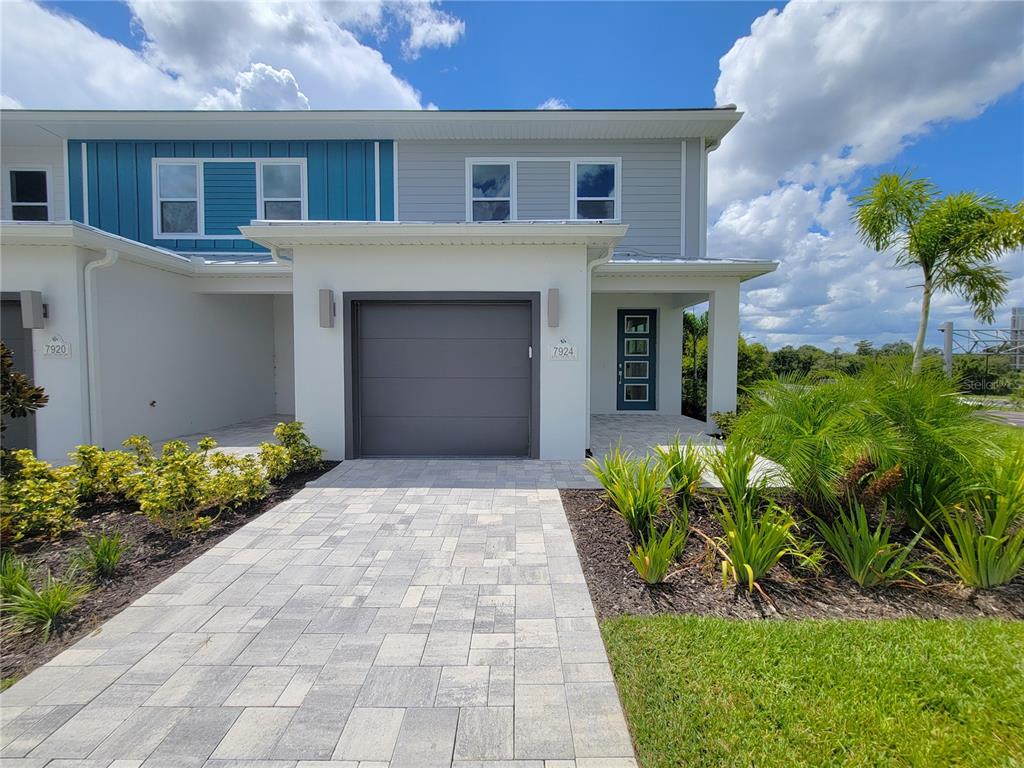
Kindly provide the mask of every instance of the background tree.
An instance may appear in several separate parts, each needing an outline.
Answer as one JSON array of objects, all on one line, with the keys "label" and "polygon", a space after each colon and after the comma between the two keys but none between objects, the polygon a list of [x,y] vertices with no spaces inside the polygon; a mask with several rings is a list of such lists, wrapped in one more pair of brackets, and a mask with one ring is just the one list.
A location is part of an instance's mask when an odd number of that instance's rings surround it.
[{"label": "background tree", "polygon": [[0,342],[0,441],[7,427],[7,419],[25,417],[46,405],[49,400],[42,387],[34,386],[26,375],[14,369],[13,354],[7,346]]},{"label": "background tree", "polygon": [[868,189],[854,199],[856,207],[854,218],[862,241],[879,252],[892,251],[896,267],[920,269],[923,277],[920,322],[913,349],[912,371],[920,371],[932,297],[937,292],[951,292],[964,299],[980,321],[990,323],[997,307],[1004,301],[1007,290],[1007,276],[995,263],[1003,254],[1024,247],[1024,202],[1009,206],[993,197],[969,192],[961,192],[940,197],[937,189],[929,180],[911,178],[907,173],[880,175]]}]

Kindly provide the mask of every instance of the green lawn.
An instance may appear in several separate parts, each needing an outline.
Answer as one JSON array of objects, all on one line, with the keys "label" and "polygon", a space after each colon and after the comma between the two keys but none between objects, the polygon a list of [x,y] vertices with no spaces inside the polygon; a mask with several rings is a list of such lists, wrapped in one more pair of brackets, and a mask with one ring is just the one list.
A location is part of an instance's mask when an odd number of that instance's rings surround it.
[{"label": "green lawn", "polygon": [[693,766],[951,766],[1024,766],[1024,622],[972,621],[735,621],[674,616],[617,618],[603,623],[602,630],[643,768]]}]

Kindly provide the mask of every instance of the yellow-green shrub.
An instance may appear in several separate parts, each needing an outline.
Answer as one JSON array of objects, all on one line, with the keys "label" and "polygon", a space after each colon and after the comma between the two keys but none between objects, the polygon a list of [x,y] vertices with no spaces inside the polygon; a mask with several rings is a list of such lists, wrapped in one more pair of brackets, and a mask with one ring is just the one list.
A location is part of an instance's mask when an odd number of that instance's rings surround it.
[{"label": "yellow-green shrub", "polygon": [[209,484],[209,506],[216,508],[236,508],[245,503],[265,498],[269,491],[269,481],[262,465],[258,458],[250,455],[242,456],[235,456],[223,453],[214,453],[207,458],[213,471]]},{"label": "yellow-green shrub", "polygon": [[17,450],[6,454],[5,460],[15,463],[0,481],[0,536],[16,541],[25,537],[39,534],[56,536],[75,527],[77,522],[74,515],[78,502],[75,471],[71,467],[55,469],[49,463],[36,459],[31,450]]},{"label": "yellow-green shrub", "polygon": [[322,462],[322,449],[313,445],[303,430],[303,423],[296,421],[289,423],[279,423],[274,431],[274,435],[282,446],[286,449],[291,460],[293,472],[305,472],[318,468]]},{"label": "yellow-green shrub", "polygon": [[268,479],[272,482],[283,480],[292,470],[292,461],[288,451],[284,446],[267,442],[262,442],[259,447],[259,460],[262,465]]},{"label": "yellow-green shrub", "polygon": [[184,441],[174,440],[164,445],[161,455],[150,463],[144,464],[131,493],[138,502],[141,511],[154,523],[174,533],[205,527],[210,522],[201,514],[209,507],[211,472],[205,452],[192,451]]},{"label": "yellow-green shrub", "polygon": [[74,462],[74,470],[80,504],[98,499],[111,499],[125,495],[126,489],[131,486],[130,476],[138,470],[138,462],[135,455],[122,451],[106,451],[94,445],[80,445],[69,456]]}]

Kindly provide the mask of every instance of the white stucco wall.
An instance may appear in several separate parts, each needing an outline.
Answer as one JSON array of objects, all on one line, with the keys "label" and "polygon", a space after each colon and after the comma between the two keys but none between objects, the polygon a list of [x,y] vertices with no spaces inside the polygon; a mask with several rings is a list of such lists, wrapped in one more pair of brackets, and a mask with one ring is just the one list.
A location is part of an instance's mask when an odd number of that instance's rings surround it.
[{"label": "white stucco wall", "polygon": [[274,330],[274,368],[275,408],[277,414],[295,414],[294,341],[293,302],[290,293],[273,296]]},{"label": "white stucco wall", "polygon": [[98,337],[99,405],[101,417],[100,436],[104,448],[117,447],[130,434],[141,433],[155,440],[197,432],[273,413],[276,409],[274,358],[274,296],[262,295],[196,293],[190,277],[121,259],[115,265],[96,271]]},{"label": "white stucco wall", "polygon": [[[71,246],[5,246],[0,254],[0,279],[3,291],[40,290],[49,313],[45,328],[32,331],[33,366],[32,377],[36,384],[43,387],[49,397],[49,403],[35,414],[37,456],[45,460],[55,463],[66,463],[66,452],[89,439],[86,407],[86,377],[85,332],[81,304],[83,299],[82,282],[82,268],[90,256],[99,256]],[[43,342],[53,334],[58,334],[71,345],[70,358],[49,358],[43,356]]]},{"label": "white stucco wall", "polygon": [[[589,364],[586,347],[587,305],[586,251],[584,246],[517,246],[488,247],[468,246],[434,247],[377,246],[365,247],[300,246],[294,249],[293,279],[295,324],[295,397],[297,418],[304,422],[313,441],[324,448],[328,458],[342,459],[345,446],[342,301],[344,292],[381,291],[478,291],[539,292],[541,296],[541,337],[533,356],[540,369],[540,457],[544,459],[581,459],[586,447],[586,387]],[[333,289],[339,313],[334,329],[318,327],[318,289]],[[563,337],[578,345],[579,361],[557,362],[547,359],[550,346]],[[559,288],[561,303],[559,328],[547,327],[545,294],[548,288]]]},{"label": "white stucco wall", "polygon": [[617,389],[617,314],[619,309],[657,309],[656,335],[657,376],[656,387],[656,413],[674,415],[681,413],[681,378],[682,310],[671,294],[645,293],[596,293],[592,297],[591,366],[591,412],[595,414],[617,413],[616,397]]}]

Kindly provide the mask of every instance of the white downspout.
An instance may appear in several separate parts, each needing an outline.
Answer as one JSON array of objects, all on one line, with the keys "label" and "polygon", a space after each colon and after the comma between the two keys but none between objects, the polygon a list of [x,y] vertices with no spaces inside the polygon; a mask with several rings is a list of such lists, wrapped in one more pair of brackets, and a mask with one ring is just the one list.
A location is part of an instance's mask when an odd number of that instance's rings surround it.
[{"label": "white downspout", "polygon": [[102,437],[99,394],[99,375],[97,357],[98,322],[96,316],[97,299],[95,295],[95,280],[93,276],[97,270],[111,266],[118,260],[119,252],[113,249],[107,249],[105,257],[88,263],[84,269],[85,289],[87,386],[88,426],[87,440],[91,444],[102,446]]},{"label": "white downspout", "polygon": [[587,448],[590,448],[591,438],[591,424],[592,420],[591,407],[591,382],[593,369],[592,364],[592,281],[593,271],[596,267],[609,262],[613,256],[613,247],[609,245],[605,255],[588,264],[587,273],[586,298],[586,315],[587,319],[586,332],[586,348],[587,352],[586,361],[588,368],[586,372],[586,429],[585,433]]}]

